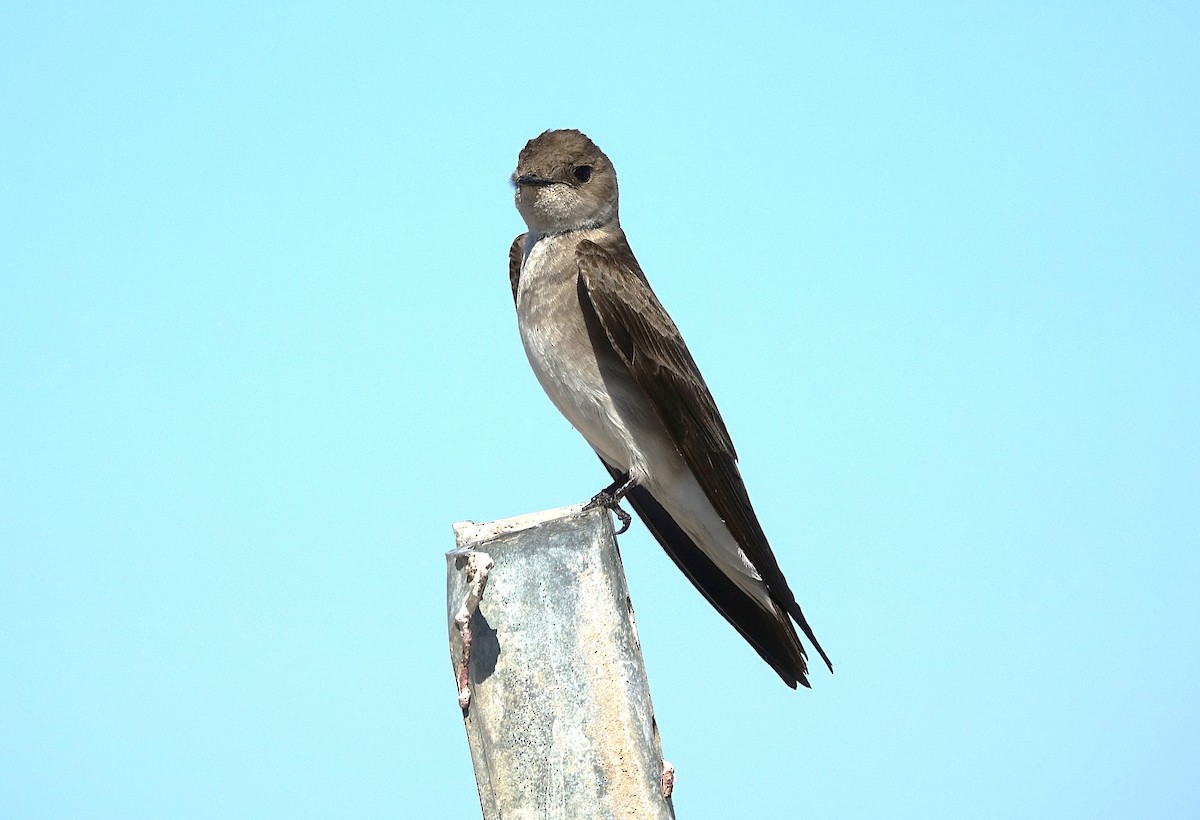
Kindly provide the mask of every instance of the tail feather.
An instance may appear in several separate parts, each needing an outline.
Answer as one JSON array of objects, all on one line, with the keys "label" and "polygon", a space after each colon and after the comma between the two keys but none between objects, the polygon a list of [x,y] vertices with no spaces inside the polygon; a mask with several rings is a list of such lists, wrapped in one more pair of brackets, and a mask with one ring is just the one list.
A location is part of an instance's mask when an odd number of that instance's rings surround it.
[{"label": "tail feather", "polygon": [[833,666],[829,658],[819,643],[799,606],[793,599],[792,603],[788,610],[789,613],[792,617],[799,625],[804,634],[812,644],[832,674]]},{"label": "tail feather", "polygon": [[[786,614],[779,608],[773,613],[765,610],[734,584],[679,526],[646,488],[636,485],[625,497],[667,553],[693,584],[791,688],[802,685],[808,688],[806,654]],[[801,626],[820,651],[801,614]],[[622,472],[606,465],[615,480]]]}]

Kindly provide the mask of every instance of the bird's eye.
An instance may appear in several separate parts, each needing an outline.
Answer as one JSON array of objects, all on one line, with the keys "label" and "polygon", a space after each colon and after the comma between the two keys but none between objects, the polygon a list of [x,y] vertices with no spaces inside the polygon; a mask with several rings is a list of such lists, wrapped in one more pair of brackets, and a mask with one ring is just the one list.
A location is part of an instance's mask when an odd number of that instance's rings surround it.
[{"label": "bird's eye", "polygon": [[589,181],[592,174],[592,170],[591,166],[585,165],[575,166],[572,173],[574,177],[581,183],[585,183]]}]

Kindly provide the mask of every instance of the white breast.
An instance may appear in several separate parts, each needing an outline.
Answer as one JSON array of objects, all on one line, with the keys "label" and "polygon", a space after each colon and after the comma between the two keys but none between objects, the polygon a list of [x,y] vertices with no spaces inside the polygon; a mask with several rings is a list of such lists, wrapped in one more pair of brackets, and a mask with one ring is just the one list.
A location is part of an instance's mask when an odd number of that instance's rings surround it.
[{"label": "white breast", "polygon": [[[613,379],[604,380],[601,361],[591,342],[578,297],[578,273],[574,258],[574,248],[583,236],[570,234],[566,236],[537,237],[527,242],[517,298],[519,330],[528,359],[542,387],[561,413],[610,464],[628,471],[636,459],[636,450],[625,419],[614,404]],[[615,387],[618,394],[624,392],[619,382]]]}]

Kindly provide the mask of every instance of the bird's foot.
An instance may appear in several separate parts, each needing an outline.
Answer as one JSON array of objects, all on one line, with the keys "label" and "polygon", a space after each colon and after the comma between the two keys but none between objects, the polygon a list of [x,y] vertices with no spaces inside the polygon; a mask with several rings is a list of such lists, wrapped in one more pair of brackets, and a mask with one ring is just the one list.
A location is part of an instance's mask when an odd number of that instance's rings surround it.
[{"label": "bird's foot", "polygon": [[620,528],[613,534],[620,535],[627,531],[631,524],[632,519],[629,513],[620,507],[619,499],[615,499],[608,491],[603,491],[595,495],[584,507],[584,511],[601,507],[609,509],[618,519],[621,523]]},{"label": "bird's foot", "polygon": [[621,527],[614,534],[621,535],[629,529],[632,519],[629,513],[620,507],[620,502],[628,492],[636,483],[635,479],[627,475],[619,478],[603,490],[592,497],[584,507],[584,511],[600,507],[604,507],[610,510],[618,519],[621,523]]}]

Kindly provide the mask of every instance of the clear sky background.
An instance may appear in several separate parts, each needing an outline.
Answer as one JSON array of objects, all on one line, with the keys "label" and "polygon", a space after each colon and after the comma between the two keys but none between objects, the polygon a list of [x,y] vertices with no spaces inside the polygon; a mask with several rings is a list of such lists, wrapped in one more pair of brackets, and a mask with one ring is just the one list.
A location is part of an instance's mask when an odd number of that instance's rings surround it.
[{"label": "clear sky background", "polygon": [[620,173],[623,223],[648,277],[683,331],[726,417],[760,518],[837,672],[813,671],[813,691],[789,691],[677,572],[640,523],[621,542],[681,820],[775,817],[1197,817],[1200,813],[1200,9],[1195,3],[854,5],[831,12],[800,4],[746,6],[306,4],[296,6],[4,3],[0,21],[0,816],[16,818],[476,818],[479,810],[445,642],[444,561],[454,520],[485,521],[585,500],[608,481],[594,456],[537,387],[518,342],[506,271],[506,249],[522,228],[507,179],[524,142],[548,127],[580,127],[610,155]]}]

